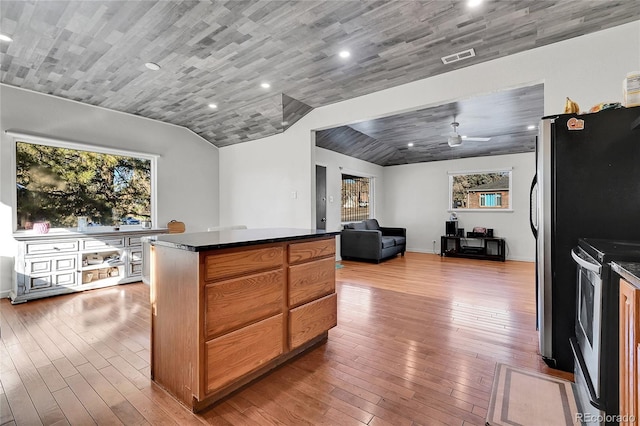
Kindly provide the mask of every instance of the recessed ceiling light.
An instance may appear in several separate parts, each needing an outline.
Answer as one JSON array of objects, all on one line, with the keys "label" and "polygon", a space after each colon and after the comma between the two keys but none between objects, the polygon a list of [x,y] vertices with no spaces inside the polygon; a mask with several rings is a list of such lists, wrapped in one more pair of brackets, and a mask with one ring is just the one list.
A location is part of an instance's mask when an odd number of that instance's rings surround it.
[{"label": "recessed ceiling light", "polygon": [[350,57],[350,52],[346,50],[343,50],[339,52],[339,56],[342,58],[346,58]]},{"label": "recessed ceiling light", "polygon": [[216,109],[218,108],[216,104],[212,103],[208,104],[208,107],[212,109]]},{"label": "recessed ceiling light", "polygon": [[272,86],[268,83],[266,82],[262,82],[264,83],[261,83],[261,87],[265,89],[267,89],[271,87]]},{"label": "recessed ceiling light", "polygon": [[482,0],[468,0],[467,5],[469,7],[475,7],[479,6],[482,2]]},{"label": "recessed ceiling light", "polygon": [[0,34],[0,39],[1,41],[12,42],[13,40],[12,38],[4,34]]},{"label": "recessed ceiling light", "polygon": [[414,145],[414,143],[408,143],[408,147],[413,147]]},{"label": "recessed ceiling light", "polygon": [[152,62],[147,62],[146,64],[145,62],[145,67],[151,70],[155,71],[160,70],[161,67],[157,64]]},{"label": "recessed ceiling light", "polygon": [[537,127],[534,125],[530,125],[526,128],[529,130],[533,130]]}]

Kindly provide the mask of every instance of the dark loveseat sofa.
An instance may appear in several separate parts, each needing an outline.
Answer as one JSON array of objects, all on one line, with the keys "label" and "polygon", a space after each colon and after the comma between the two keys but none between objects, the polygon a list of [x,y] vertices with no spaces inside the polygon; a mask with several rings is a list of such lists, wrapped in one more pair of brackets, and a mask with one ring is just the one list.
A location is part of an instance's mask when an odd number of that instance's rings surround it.
[{"label": "dark loveseat sofa", "polygon": [[341,245],[341,257],[344,259],[365,260],[379,262],[384,259],[395,256],[399,253],[404,256],[406,248],[406,228],[402,228],[380,227],[376,219],[369,219],[362,222],[351,223],[344,225],[344,229],[341,232],[340,247]]}]

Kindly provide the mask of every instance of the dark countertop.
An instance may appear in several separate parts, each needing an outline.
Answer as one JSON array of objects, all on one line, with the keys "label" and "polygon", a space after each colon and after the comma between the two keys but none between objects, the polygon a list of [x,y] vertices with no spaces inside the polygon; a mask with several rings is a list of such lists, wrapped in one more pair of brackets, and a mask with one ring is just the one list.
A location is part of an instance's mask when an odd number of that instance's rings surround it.
[{"label": "dark countertop", "polygon": [[611,264],[611,268],[623,278],[630,283],[636,287],[640,289],[640,263],[631,262],[613,261]]},{"label": "dark countertop", "polygon": [[77,231],[68,229],[64,230],[51,230],[45,234],[40,234],[33,231],[20,231],[13,233],[13,238],[18,241],[45,240],[82,238],[99,237],[113,237],[119,234],[133,234],[137,236],[154,235],[168,232],[168,228],[158,228],[144,229],[140,227],[122,227],[118,230],[114,230],[113,227],[101,227],[95,230],[89,229],[82,231]]},{"label": "dark countertop", "polygon": [[247,229],[214,231],[208,232],[173,234],[166,234],[157,237],[155,241],[151,241],[152,245],[169,247],[196,252],[217,249],[246,246],[260,244],[315,238],[325,236],[334,236],[339,234],[339,231],[332,232],[312,229],[278,228],[264,228],[262,229]]}]

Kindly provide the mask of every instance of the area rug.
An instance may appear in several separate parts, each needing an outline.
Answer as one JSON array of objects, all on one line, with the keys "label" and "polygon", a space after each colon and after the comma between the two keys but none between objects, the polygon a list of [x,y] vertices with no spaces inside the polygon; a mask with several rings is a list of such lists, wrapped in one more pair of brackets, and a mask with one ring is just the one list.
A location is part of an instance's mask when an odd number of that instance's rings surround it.
[{"label": "area rug", "polygon": [[578,410],[572,387],[572,383],[559,378],[498,363],[496,368],[486,424],[491,426],[538,425],[552,426],[557,425],[580,425],[576,415]]}]

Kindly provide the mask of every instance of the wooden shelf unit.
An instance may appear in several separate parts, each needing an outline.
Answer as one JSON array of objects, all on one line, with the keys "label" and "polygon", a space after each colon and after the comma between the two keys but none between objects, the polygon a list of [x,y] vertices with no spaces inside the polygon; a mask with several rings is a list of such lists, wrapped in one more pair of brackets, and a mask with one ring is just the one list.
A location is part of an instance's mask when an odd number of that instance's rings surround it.
[{"label": "wooden shelf unit", "polygon": [[[109,231],[94,234],[73,232],[67,233],[35,235],[13,235],[18,242],[18,254],[15,259],[15,277],[10,295],[12,303],[21,303],[33,299],[139,281],[142,279],[142,251],[141,236],[163,233],[167,230],[143,230]],[[91,256],[99,256],[106,258],[113,256],[119,259],[114,262],[103,262],[99,264],[88,264]]]},{"label": "wooden shelf unit", "polygon": [[[502,261],[506,260],[505,240],[503,238],[491,237],[470,237],[448,236],[441,236],[441,248],[440,252],[441,256],[452,257],[472,258],[488,260]],[[482,245],[466,245],[467,240],[471,240],[480,241]]]}]

